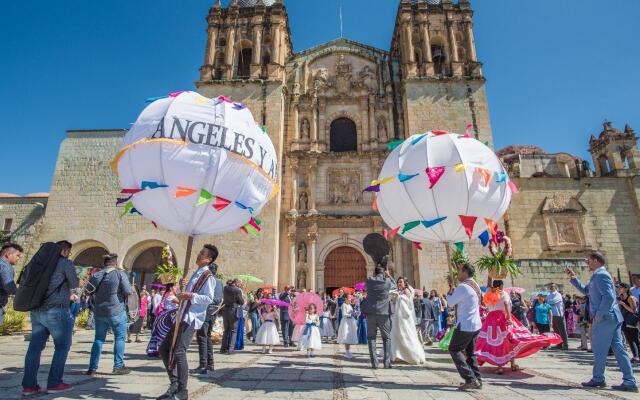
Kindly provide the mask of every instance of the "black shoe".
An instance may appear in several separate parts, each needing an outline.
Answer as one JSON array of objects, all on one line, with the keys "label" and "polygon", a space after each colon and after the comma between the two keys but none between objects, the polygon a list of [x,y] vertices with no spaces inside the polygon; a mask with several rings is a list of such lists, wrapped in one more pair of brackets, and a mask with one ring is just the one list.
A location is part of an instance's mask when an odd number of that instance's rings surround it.
[{"label": "black shoe", "polygon": [[95,376],[97,373],[97,371],[96,370],[92,370],[90,369],[85,372],[85,375],[91,376]]},{"label": "black shoe", "polygon": [[175,384],[171,384],[166,392],[162,395],[156,398],[156,400],[165,400],[172,399],[174,395],[177,391],[177,383]]},{"label": "black shoe", "polygon": [[208,371],[207,368],[203,367],[199,367],[194,369],[193,369],[189,371],[191,374],[195,374],[206,375]]},{"label": "black shoe", "polygon": [[463,391],[480,389],[482,388],[482,384],[476,380],[473,380],[473,381],[460,385],[458,389],[459,390]]},{"label": "black shoe", "polygon": [[172,398],[174,400],[188,400],[189,396],[188,395],[188,390],[184,389],[182,390],[180,390],[175,393]]},{"label": "black shoe", "polygon": [[604,388],[606,387],[606,383],[604,382],[599,383],[592,380],[591,380],[587,382],[583,382],[581,385],[584,387],[591,388]]},{"label": "black shoe", "polygon": [[113,375],[126,375],[131,373],[131,370],[125,366],[124,366],[120,368],[114,368],[112,372]]},{"label": "black shoe", "polygon": [[211,372],[215,371],[214,365],[212,364],[210,364],[207,368],[208,371],[213,371]]},{"label": "black shoe", "polygon": [[610,388],[617,391],[633,392],[638,393],[639,391],[638,387],[636,386],[626,385],[623,384],[619,385],[614,385]]}]

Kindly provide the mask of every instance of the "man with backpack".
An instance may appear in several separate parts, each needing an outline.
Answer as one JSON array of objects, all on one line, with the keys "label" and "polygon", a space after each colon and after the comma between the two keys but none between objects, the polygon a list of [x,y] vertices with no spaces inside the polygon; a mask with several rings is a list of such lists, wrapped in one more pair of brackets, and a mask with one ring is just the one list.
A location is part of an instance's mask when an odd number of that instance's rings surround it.
[{"label": "man with backpack", "polygon": [[15,294],[17,289],[14,279],[15,273],[14,267],[19,260],[23,251],[22,247],[14,243],[7,243],[1,247],[0,252],[0,325],[2,325],[4,318],[4,307],[7,305],[9,296]]},{"label": "man with backpack", "polygon": [[[31,338],[25,358],[24,376],[22,382],[24,396],[34,395],[40,393],[40,388],[37,382],[37,377],[41,356],[49,336],[52,336],[54,344],[54,352],[48,377],[46,394],[53,394],[72,390],[72,385],[63,382],[63,376],[68,353],[71,347],[73,326],[74,322],[70,312],[70,305],[71,291],[79,286],[79,282],[74,265],[69,258],[72,246],[69,241],[61,241],[56,243],[59,253],[55,268],[50,276],[44,298],[37,308],[31,309],[30,317],[32,328]],[[28,285],[27,278],[23,280],[21,275],[20,284],[21,288]]]},{"label": "man with backpack", "polygon": [[123,375],[131,372],[124,364],[125,343],[129,319],[125,306],[128,296],[132,294],[132,289],[127,276],[124,271],[118,268],[118,255],[113,253],[104,256],[104,265],[103,269],[90,278],[88,285],[89,290],[93,297],[95,324],[95,339],[91,351],[89,368],[86,374],[92,376],[96,374],[103,345],[106,339],[107,331],[110,327],[114,334],[114,360],[113,375]]}]

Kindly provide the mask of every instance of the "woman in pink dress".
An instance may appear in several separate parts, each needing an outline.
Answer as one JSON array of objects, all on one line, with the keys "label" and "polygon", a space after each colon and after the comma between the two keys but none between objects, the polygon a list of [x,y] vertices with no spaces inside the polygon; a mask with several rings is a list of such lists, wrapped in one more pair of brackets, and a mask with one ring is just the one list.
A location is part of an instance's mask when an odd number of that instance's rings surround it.
[{"label": "woman in pink dress", "polygon": [[497,373],[503,373],[502,367],[510,362],[512,371],[517,371],[521,368],[514,362],[518,358],[523,358],[533,354],[545,347],[562,343],[562,338],[554,333],[547,333],[540,335],[533,334],[516,318],[511,315],[511,303],[510,296],[503,291],[503,280],[493,280],[492,289],[482,298],[488,309],[488,314],[483,323],[475,348],[475,352],[480,364],[487,362],[498,367]]}]

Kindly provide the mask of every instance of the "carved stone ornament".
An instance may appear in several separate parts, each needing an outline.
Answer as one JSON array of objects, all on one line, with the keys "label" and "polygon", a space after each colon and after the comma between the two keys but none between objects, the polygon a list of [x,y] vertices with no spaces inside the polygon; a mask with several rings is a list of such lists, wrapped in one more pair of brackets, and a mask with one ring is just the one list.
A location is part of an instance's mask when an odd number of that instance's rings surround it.
[{"label": "carved stone ornament", "polygon": [[305,269],[301,269],[297,271],[296,278],[296,288],[299,289],[306,288],[307,280],[307,274]]},{"label": "carved stone ornament", "polygon": [[302,211],[304,211],[308,210],[308,196],[306,192],[301,192],[299,199],[298,209]]},{"label": "carved stone ornament", "polygon": [[340,54],[337,62],[335,68],[336,73],[335,82],[335,87],[338,94],[345,95],[349,94],[351,91],[353,77],[352,70],[352,65],[346,62],[344,54]]},{"label": "carved stone ornament", "polygon": [[307,118],[303,118],[300,123],[300,135],[301,139],[309,139],[310,137],[310,124],[308,119]]},{"label": "carved stone ornament", "polygon": [[359,204],[362,202],[361,193],[361,174],[359,170],[329,170],[328,172],[327,203],[335,205],[348,204]]},{"label": "carved stone ornament", "polygon": [[585,221],[586,209],[577,198],[564,193],[555,193],[553,197],[547,197],[544,202],[542,209],[542,214],[544,222],[548,246],[550,250],[559,251],[583,251],[590,248],[587,239],[587,234],[585,228]]},{"label": "carved stone ornament", "polygon": [[298,262],[302,262],[306,263],[307,261],[307,248],[305,243],[301,241],[298,247]]}]

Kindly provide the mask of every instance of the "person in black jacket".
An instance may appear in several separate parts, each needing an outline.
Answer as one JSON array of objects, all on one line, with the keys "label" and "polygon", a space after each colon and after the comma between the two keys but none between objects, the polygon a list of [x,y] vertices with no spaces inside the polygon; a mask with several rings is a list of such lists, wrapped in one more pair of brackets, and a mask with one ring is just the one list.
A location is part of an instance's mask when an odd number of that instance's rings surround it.
[{"label": "person in black jacket", "polygon": [[[289,316],[288,312],[288,308],[284,307],[280,307],[280,315],[281,327],[283,339],[283,343],[284,347],[288,347],[293,345],[291,338],[290,329],[292,325]],[[291,303],[291,286],[286,285],[283,292],[279,296],[279,300]]]},{"label": "person in black jacket", "polygon": [[223,298],[224,307],[222,310],[224,330],[220,352],[223,354],[233,354],[238,332],[237,331],[238,313],[240,308],[245,303],[241,289],[236,285],[239,283],[239,279],[233,279],[224,287]]}]

